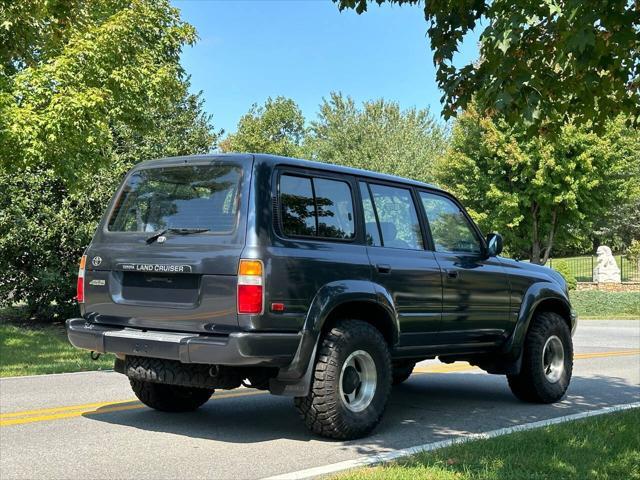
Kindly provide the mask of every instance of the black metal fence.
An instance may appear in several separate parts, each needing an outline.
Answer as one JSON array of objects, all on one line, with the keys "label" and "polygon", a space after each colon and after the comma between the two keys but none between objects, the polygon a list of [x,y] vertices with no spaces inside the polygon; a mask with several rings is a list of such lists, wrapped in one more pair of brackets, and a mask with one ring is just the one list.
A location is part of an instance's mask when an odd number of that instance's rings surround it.
[{"label": "black metal fence", "polygon": [[[564,258],[550,259],[547,265],[552,268],[560,262],[566,262],[571,272],[578,282],[593,282],[593,272],[594,268],[597,264],[597,256],[591,256],[569,257]],[[640,270],[637,262],[628,258],[623,254],[614,255],[618,267],[621,273],[621,280],[624,282],[640,282]]]}]

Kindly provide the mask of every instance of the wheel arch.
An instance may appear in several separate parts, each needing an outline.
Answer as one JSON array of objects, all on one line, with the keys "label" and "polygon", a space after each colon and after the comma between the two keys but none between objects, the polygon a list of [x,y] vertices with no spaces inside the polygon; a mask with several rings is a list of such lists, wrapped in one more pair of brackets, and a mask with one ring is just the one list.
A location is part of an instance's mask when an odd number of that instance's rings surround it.
[{"label": "wheel arch", "polygon": [[369,300],[357,300],[353,301],[347,301],[335,306],[328,315],[323,325],[322,330],[323,334],[329,331],[340,319],[356,319],[368,323],[378,330],[383,336],[388,345],[391,347],[397,343],[399,338],[399,333],[392,316],[389,311],[377,302]]},{"label": "wheel arch", "polygon": [[515,359],[519,358],[523,350],[524,341],[532,321],[539,312],[554,312],[561,316],[567,324],[572,333],[575,328],[575,317],[573,314],[569,300],[565,292],[558,286],[553,283],[546,283],[535,283],[528,289],[524,296],[519,312],[515,328],[512,335],[503,348],[503,352]]},{"label": "wheel arch", "polygon": [[538,302],[533,310],[529,324],[536,315],[543,312],[552,312],[560,315],[567,324],[570,330],[572,330],[571,309],[569,303],[558,298],[552,297],[554,298],[544,298]]}]

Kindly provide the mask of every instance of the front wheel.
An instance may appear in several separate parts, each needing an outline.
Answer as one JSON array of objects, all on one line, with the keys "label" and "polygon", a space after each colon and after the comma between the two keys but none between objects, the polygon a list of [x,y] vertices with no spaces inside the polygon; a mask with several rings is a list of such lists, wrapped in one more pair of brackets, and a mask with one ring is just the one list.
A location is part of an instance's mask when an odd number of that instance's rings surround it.
[{"label": "front wheel", "polygon": [[139,400],[146,405],[154,409],[167,412],[183,412],[194,411],[209,400],[214,391],[210,389],[172,385],[143,381],[130,378],[130,382],[132,389]]},{"label": "front wheel", "polygon": [[565,320],[558,314],[551,312],[543,312],[535,316],[531,327],[525,339],[521,371],[516,375],[507,375],[509,386],[516,397],[525,401],[539,403],[552,403],[561,399],[565,394],[571,379],[573,363],[573,348],[570,330]]},{"label": "front wheel", "polygon": [[357,320],[343,320],[330,330],[321,341],[310,392],[306,397],[296,397],[295,405],[308,428],[315,433],[326,437],[344,440],[358,438],[366,435],[372,431],[380,421],[386,406],[391,386],[391,360],[387,344],[379,331],[368,323]]}]

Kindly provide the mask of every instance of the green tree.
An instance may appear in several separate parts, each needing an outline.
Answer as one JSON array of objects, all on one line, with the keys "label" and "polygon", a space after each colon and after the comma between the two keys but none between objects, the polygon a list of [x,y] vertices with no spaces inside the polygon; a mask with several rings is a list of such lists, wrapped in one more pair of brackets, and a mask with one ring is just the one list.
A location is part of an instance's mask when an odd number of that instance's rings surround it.
[{"label": "green tree", "polygon": [[0,25],[14,36],[0,35],[0,153],[0,303],[4,305],[25,301],[34,316],[44,317],[69,315],[75,308],[72,301],[79,258],[90,239],[111,195],[127,170],[136,162],[159,156],[206,152],[215,146],[218,134],[213,131],[210,117],[203,114],[201,96],[188,93],[188,82],[178,62],[182,46],[195,41],[195,30],[180,19],[178,11],[165,2],[146,0],[119,1],[92,0],[83,2],[41,1],[2,4]]},{"label": "green tree", "polygon": [[605,135],[597,135],[571,124],[564,126],[559,135],[552,140],[542,137],[530,138],[521,128],[510,126],[505,122],[495,123],[472,109],[460,116],[453,130],[452,142],[447,154],[438,164],[437,173],[439,183],[458,195],[485,231],[499,231],[504,235],[506,248],[512,255],[529,258],[534,263],[546,263],[555,245],[579,242],[589,235],[595,221],[604,216],[611,206],[624,200],[631,186],[628,176],[629,165],[638,161],[638,153],[631,156],[617,144],[619,129],[625,128],[620,120],[610,124]]},{"label": "green tree", "polygon": [[447,139],[447,132],[433,117],[428,110],[401,110],[398,104],[381,99],[363,103],[360,109],[351,98],[335,92],[321,104],[317,120],[311,123],[310,131],[305,144],[308,153],[317,160],[387,173],[425,181],[433,181],[433,161],[444,152]]},{"label": "green tree", "polygon": [[294,157],[303,156],[302,146],[305,134],[305,119],[298,105],[291,99],[280,97],[273,99],[270,96],[262,107],[254,103],[249,111],[239,121],[236,133],[230,135],[220,142],[220,149],[225,152],[245,152],[264,153]]},{"label": "green tree", "polygon": [[[437,71],[436,79],[444,94],[444,113],[447,118],[468,107],[475,98],[484,114],[501,113],[510,123],[523,122],[543,130],[552,128],[558,131],[564,123],[571,122],[579,124],[595,122],[597,126],[604,126],[606,120],[624,112],[640,123],[640,9],[637,1],[620,0],[598,1],[570,0],[547,0],[536,2],[525,0],[466,0],[456,1],[426,0],[335,0],[341,9],[353,9],[362,14],[371,3],[412,4],[424,3],[424,14]],[[480,57],[478,61],[459,67],[455,63],[455,55],[467,33],[482,28],[480,39]]]},{"label": "green tree", "polygon": [[640,130],[625,128],[620,122],[616,122],[609,134],[615,144],[620,156],[625,160],[621,170],[627,179],[626,197],[622,199],[610,208],[602,218],[595,224],[592,239],[593,247],[603,244],[609,246],[615,250],[624,250],[630,246],[634,239],[640,239]]}]

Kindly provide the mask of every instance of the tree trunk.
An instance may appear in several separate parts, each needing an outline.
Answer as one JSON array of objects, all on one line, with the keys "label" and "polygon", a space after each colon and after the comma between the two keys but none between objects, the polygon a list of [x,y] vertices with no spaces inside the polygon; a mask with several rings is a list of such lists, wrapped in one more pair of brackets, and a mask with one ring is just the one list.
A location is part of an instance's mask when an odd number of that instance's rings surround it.
[{"label": "tree trunk", "polygon": [[532,242],[530,258],[530,262],[536,264],[540,264],[541,251],[541,247],[539,238],[538,225],[538,213],[539,207],[537,203],[533,203],[531,208],[532,220]]},{"label": "tree trunk", "polygon": [[550,257],[551,252],[553,244],[556,227],[557,221],[558,206],[552,211],[552,217],[549,235],[547,241],[547,245],[545,248],[544,256],[541,262],[542,266],[546,264]]}]

